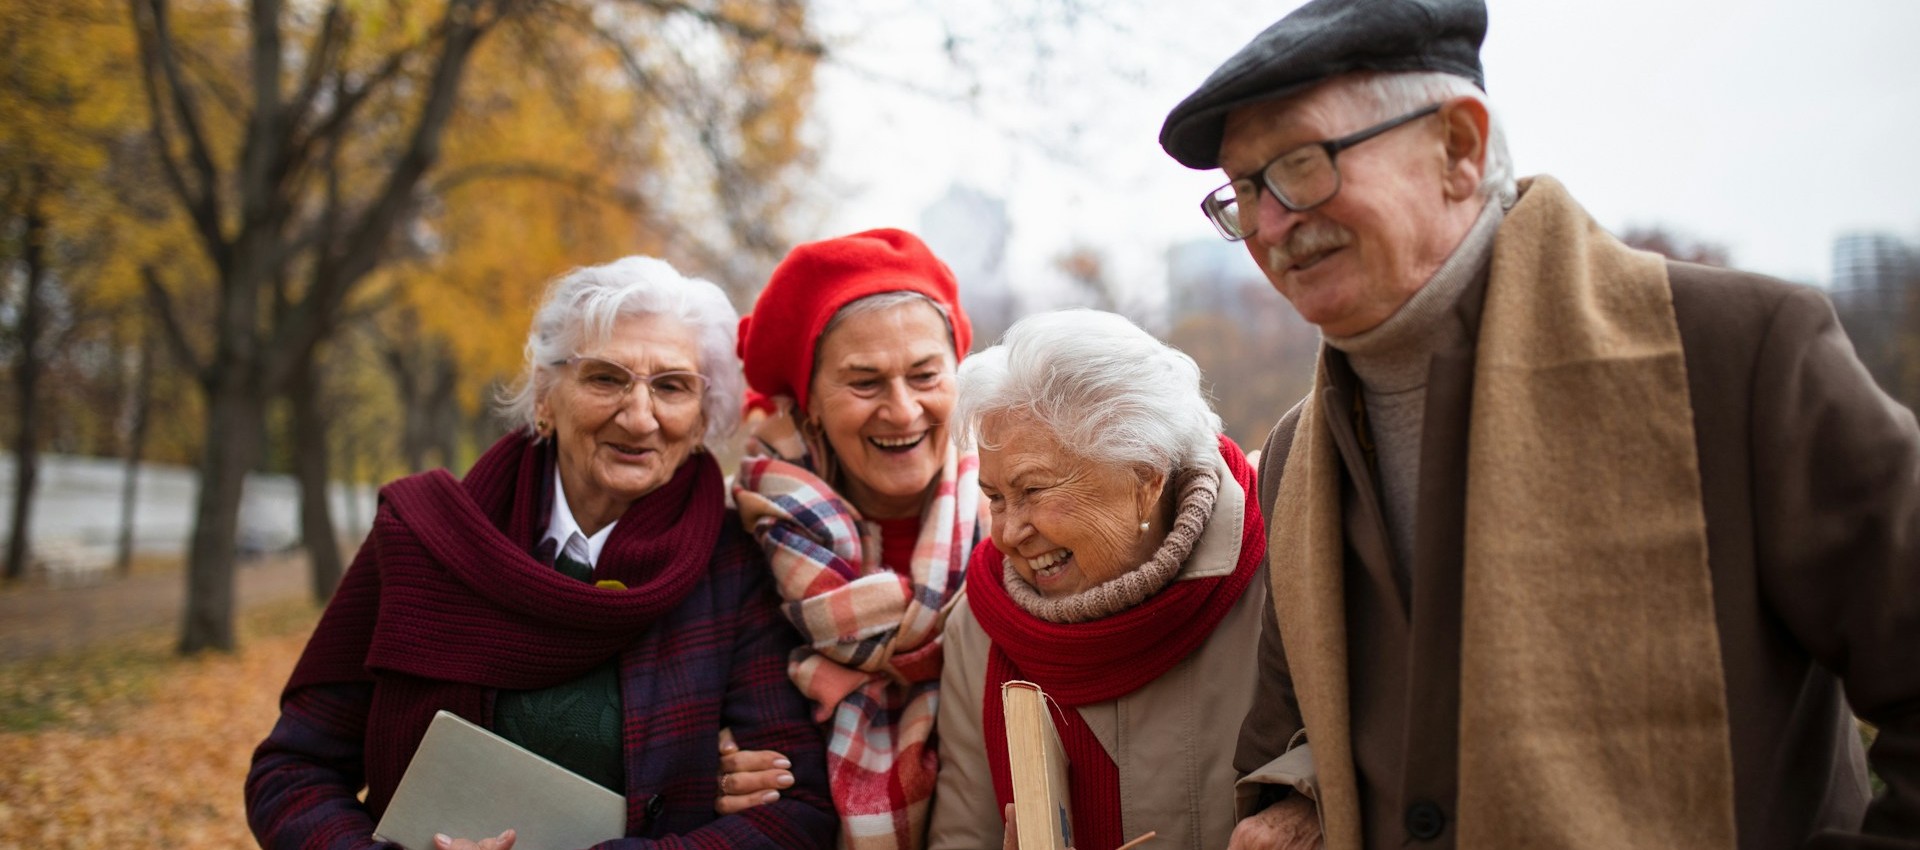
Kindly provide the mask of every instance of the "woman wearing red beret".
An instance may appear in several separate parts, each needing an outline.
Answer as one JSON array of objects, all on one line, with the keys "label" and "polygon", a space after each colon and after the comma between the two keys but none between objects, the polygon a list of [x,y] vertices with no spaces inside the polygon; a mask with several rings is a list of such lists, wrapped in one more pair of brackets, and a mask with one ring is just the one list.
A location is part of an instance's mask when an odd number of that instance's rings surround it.
[{"label": "woman wearing red beret", "polygon": [[[762,456],[745,459],[732,487],[742,518],[768,555],[787,616],[809,644],[793,653],[788,675],[816,705],[815,717],[826,729],[832,792],[846,848],[921,848],[939,759],[931,740],[941,667],[941,633],[978,533],[977,457],[954,449],[946,424],[955,400],[954,374],[972,336],[951,272],[918,238],[901,230],[880,229],[798,246],[782,261],[739,329],[740,352],[749,386],[781,409],[753,434]],[[737,751],[723,742],[722,813],[771,801],[790,780],[778,753]]]}]

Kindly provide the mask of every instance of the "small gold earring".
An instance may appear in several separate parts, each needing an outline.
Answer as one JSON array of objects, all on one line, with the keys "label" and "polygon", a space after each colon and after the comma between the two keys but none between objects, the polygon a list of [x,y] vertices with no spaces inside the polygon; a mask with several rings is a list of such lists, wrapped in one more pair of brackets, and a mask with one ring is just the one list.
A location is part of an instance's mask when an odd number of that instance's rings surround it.
[{"label": "small gold earring", "polygon": [[545,437],[549,429],[549,425],[546,420],[542,419],[536,421],[535,428],[537,435],[541,437]]}]

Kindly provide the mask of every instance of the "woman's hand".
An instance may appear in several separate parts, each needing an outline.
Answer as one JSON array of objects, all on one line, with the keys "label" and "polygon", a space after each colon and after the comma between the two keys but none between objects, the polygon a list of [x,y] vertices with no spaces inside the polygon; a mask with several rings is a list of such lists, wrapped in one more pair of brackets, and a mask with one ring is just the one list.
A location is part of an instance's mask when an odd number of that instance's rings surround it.
[{"label": "woman's hand", "polygon": [[453,838],[443,834],[435,834],[433,841],[435,850],[512,850],[516,837],[515,831],[507,828],[497,837],[482,839],[477,842],[462,838]]},{"label": "woman's hand", "polygon": [[[733,814],[780,799],[780,790],[792,786],[791,762],[778,751],[742,751],[734,741],[730,729],[721,729],[719,741],[721,774],[715,811],[722,816]],[[507,850],[501,847],[490,850]]]}]

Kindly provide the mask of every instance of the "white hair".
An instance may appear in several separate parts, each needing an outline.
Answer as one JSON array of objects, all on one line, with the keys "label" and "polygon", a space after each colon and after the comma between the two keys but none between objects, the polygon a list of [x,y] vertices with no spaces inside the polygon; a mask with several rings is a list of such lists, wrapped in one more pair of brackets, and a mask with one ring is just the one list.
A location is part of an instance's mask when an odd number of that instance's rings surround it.
[{"label": "white hair", "polygon": [[[956,359],[965,353],[958,351],[952,321],[945,306],[921,292],[910,290],[893,290],[865,296],[846,303],[836,310],[823,327],[816,345],[847,321],[860,316],[883,312],[903,304],[924,303],[934,310],[940,317],[946,329],[950,348],[954,348]],[[816,375],[819,369],[819,362],[816,358],[814,369]]]},{"label": "white hair", "polygon": [[1366,73],[1353,75],[1345,90],[1371,109],[1374,114],[1373,121],[1384,121],[1432,104],[1463,97],[1471,98],[1481,103],[1489,112],[1489,125],[1483,174],[1477,192],[1482,199],[1501,201],[1502,206],[1511,206],[1519,193],[1502,122],[1484,92],[1467,78],[1441,72],[1407,72],[1403,73]]},{"label": "white hair", "polygon": [[697,342],[698,370],[710,383],[700,405],[706,423],[705,442],[718,444],[730,436],[739,420],[745,382],[735,351],[739,315],[720,288],[707,280],[685,277],[664,260],[635,255],[599,266],[577,268],[555,279],[547,289],[533,319],[525,347],[526,365],[521,379],[498,399],[503,417],[534,433],[536,402],[553,389],[559,362],[608,342],[619,319],[637,316],[658,316],[692,327]]},{"label": "white hair", "polygon": [[1166,473],[1170,479],[1185,470],[1205,466],[1218,456],[1221,422],[1202,390],[1200,369],[1190,356],[1157,340],[1125,317],[1086,308],[1036,314],[1014,324],[996,345],[967,359],[959,369],[954,435],[963,447],[984,441],[979,432],[983,421],[1007,413],[1019,414],[1050,430],[1059,443],[1086,459],[1100,464],[1144,467]]}]

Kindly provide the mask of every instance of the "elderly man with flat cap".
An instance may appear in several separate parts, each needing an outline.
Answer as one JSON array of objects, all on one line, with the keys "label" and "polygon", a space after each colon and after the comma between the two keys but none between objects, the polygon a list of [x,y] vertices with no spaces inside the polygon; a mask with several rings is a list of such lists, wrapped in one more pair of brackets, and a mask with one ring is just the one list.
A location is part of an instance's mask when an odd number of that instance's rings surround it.
[{"label": "elderly man with flat cap", "polygon": [[[1169,114],[1160,141],[1176,160],[1228,179],[1202,206],[1227,239],[1243,241],[1272,284],[1325,338],[1313,392],[1276,425],[1261,460],[1260,499],[1269,517],[1273,617],[1261,641],[1259,693],[1238,745],[1244,809],[1235,847],[1279,846],[1323,823],[1327,847],[1622,848],[1920,847],[1920,439],[1913,416],[1874,387],[1820,293],[1762,277],[1676,262],[1626,248],[1592,221],[1561,184],[1545,176],[1515,182],[1477,58],[1488,20],[1481,0],[1314,0],[1259,34]],[[1311,747],[1319,825],[1287,784],[1296,745]],[[1871,760],[1886,788],[1873,796],[1854,715],[1879,728]]]}]

